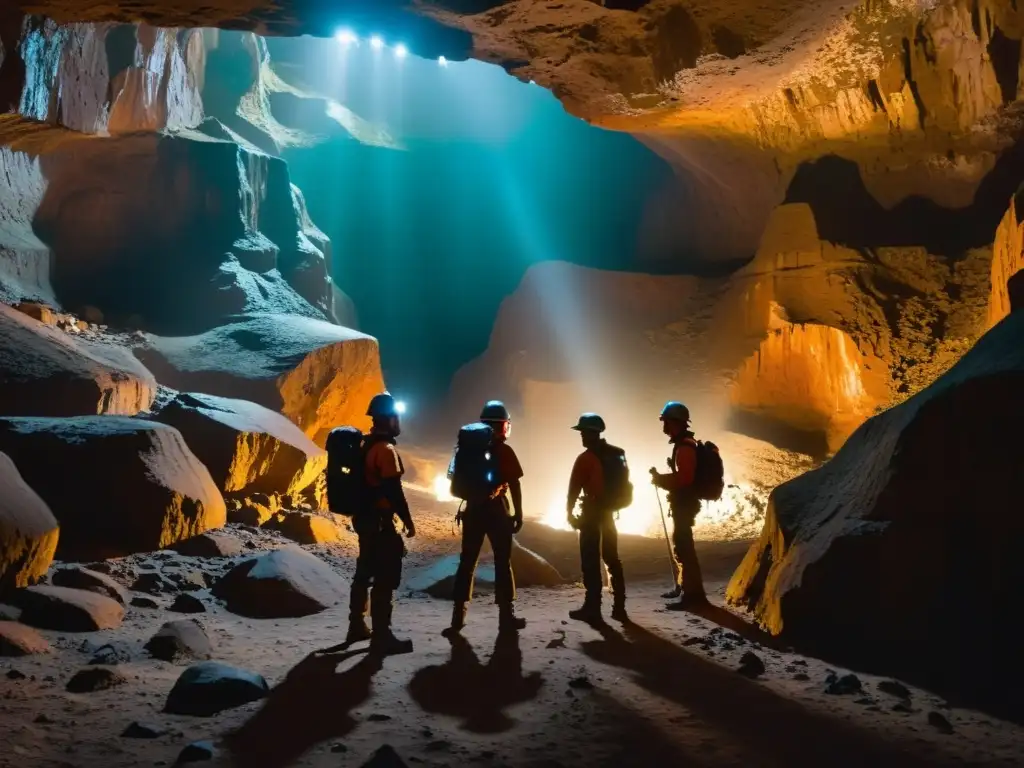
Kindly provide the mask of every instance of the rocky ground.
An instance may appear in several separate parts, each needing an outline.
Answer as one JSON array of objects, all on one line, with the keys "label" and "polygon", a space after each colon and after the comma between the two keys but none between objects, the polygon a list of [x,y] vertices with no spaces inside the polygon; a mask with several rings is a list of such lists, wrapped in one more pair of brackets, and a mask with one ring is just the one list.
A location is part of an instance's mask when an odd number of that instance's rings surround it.
[{"label": "rocky ground", "polygon": [[[658,594],[665,586],[666,564],[662,540],[627,538],[623,543],[634,624],[594,628],[567,620],[566,612],[581,598],[578,586],[521,589],[518,610],[530,623],[518,638],[497,638],[496,611],[484,588],[462,642],[453,646],[439,634],[448,619],[448,602],[405,590],[396,609],[397,630],[415,640],[415,653],[375,662],[357,648],[321,654],[341,641],[346,626],[345,596],[324,611],[299,618],[252,619],[231,613],[210,591],[239,560],[293,544],[274,531],[232,525],[214,536],[222,556],[196,557],[165,551],[95,564],[118,584],[104,589],[128,603],[120,627],[92,632],[40,631],[51,650],[0,660],[0,722],[7,737],[0,766],[169,765],[188,757],[245,765],[362,765],[388,744],[407,765],[437,766],[730,765],[1016,765],[1024,747],[1024,729],[946,704],[929,693],[887,679],[858,674],[780,649],[720,605],[724,586],[746,548],[744,543],[709,542],[700,547],[716,605],[701,615],[663,611]],[[421,535],[410,542],[405,574],[410,585],[421,583],[424,570],[457,551],[451,524],[452,506],[412,493]],[[573,578],[573,535],[528,525],[519,539]],[[209,658],[252,674],[230,688],[178,680],[186,668]],[[336,569],[324,582],[351,576],[355,540],[346,530],[335,544],[304,546]],[[181,622],[161,641],[150,641],[167,622]],[[172,714],[165,710],[205,712],[241,702],[208,716]],[[386,749],[373,765],[395,765]]]}]

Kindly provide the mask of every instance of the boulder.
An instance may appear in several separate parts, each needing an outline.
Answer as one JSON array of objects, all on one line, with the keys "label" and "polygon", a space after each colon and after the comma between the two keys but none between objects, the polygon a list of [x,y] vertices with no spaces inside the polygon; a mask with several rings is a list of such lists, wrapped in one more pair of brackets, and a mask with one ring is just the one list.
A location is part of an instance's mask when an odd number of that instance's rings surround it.
[{"label": "boulder", "polygon": [[1024,544],[1024,518],[1019,514],[1021,453],[1010,449],[1024,429],[1024,312],[1014,312],[998,323],[948,372],[914,397],[864,423],[829,463],[778,487],[771,495],[763,532],[735,573],[726,591],[729,603],[749,609],[766,629],[820,654],[836,657],[845,665],[880,670],[980,705],[1024,711],[1016,694],[1024,683],[1024,670],[1019,663],[1019,632],[1007,606],[1018,600],[1022,585],[1019,553]]},{"label": "boulder", "polygon": [[242,553],[243,549],[241,542],[236,538],[222,531],[211,531],[179,542],[173,545],[172,549],[183,555],[201,558],[233,557]]},{"label": "boulder", "polygon": [[253,618],[285,618],[312,615],[339,603],[347,596],[348,586],[344,578],[324,561],[296,547],[286,547],[245,561],[236,566],[215,584],[212,591],[215,596],[225,601],[230,612]]},{"label": "boulder", "polygon": [[326,468],[326,453],[309,439],[298,427],[282,415],[255,403],[203,394],[179,394],[153,418],[179,430],[195,454],[209,470],[218,486],[227,496],[245,497],[253,493],[278,494],[300,494],[316,481]]},{"label": "boulder", "polygon": [[0,449],[17,457],[26,482],[42,496],[60,522],[62,534],[58,546],[59,557],[71,560],[98,559],[160,549],[226,523],[225,503],[208,472],[187,447],[180,433],[168,426],[140,419],[112,416],[97,416],[66,419],[34,418],[0,418]]},{"label": "boulder", "polygon": [[517,542],[513,541],[511,560],[516,585],[524,587],[553,587],[562,585],[566,581],[556,569],[542,557],[533,551],[521,546]]},{"label": "boulder", "polygon": [[59,532],[57,521],[47,505],[25,481],[12,461],[6,454],[0,452],[0,592],[6,588],[27,586],[36,582],[44,576],[51,564],[58,544]]},{"label": "boulder", "polygon": [[324,321],[292,315],[250,314],[197,335],[178,337],[147,336],[146,346],[135,350],[137,356],[167,385],[181,391],[205,392],[225,397],[239,397],[283,414],[301,429],[306,436],[322,447],[329,430],[343,423],[366,429],[370,426],[365,411],[371,397],[384,389],[377,342],[374,338]]},{"label": "boulder", "polygon": [[[442,558],[429,565],[418,568],[407,574],[403,580],[403,587],[413,592],[422,592],[435,598],[448,600],[452,599],[455,575],[459,564],[459,555],[450,555]],[[494,566],[490,563],[482,563],[477,566],[474,579],[474,592],[491,592],[494,587]]]},{"label": "boulder", "polygon": [[4,403],[4,416],[71,416],[105,414],[134,415],[149,408],[154,399],[157,385],[152,375],[127,349],[114,344],[77,338],[0,304],[0,398]]},{"label": "boulder", "polygon": [[295,542],[305,545],[339,542],[343,535],[342,530],[331,517],[311,513],[285,512],[274,515],[262,527],[276,531]]},{"label": "boulder", "polygon": [[184,659],[205,660],[212,657],[212,648],[210,639],[202,625],[193,618],[166,622],[146,644],[145,648],[153,657],[165,661],[172,662]]},{"label": "boulder", "polygon": [[50,652],[51,647],[47,640],[33,628],[20,623],[9,621],[0,621],[0,656],[23,656]]},{"label": "boulder", "polygon": [[14,598],[22,610],[21,621],[33,627],[68,632],[88,632],[115,628],[121,625],[124,614],[124,607],[114,599],[93,592],[63,587],[45,586],[33,586],[15,593]]},{"label": "boulder", "polygon": [[255,498],[251,497],[240,500],[234,499],[228,500],[228,522],[237,523],[254,527],[262,527],[281,507],[280,499],[276,496],[269,496],[257,494]]},{"label": "boulder", "polygon": [[205,604],[197,597],[188,593],[184,593],[177,596],[168,609],[172,612],[193,614],[206,612]]},{"label": "boulder", "polygon": [[218,662],[208,661],[191,666],[181,674],[170,692],[164,709],[165,713],[209,717],[227,709],[238,707],[263,698],[269,694],[269,687],[264,677]]},{"label": "boulder", "polygon": [[72,693],[86,693],[99,691],[118,686],[128,682],[126,677],[114,670],[97,666],[83,669],[76,673],[67,683],[66,690]]},{"label": "boulder", "polygon": [[116,600],[124,606],[127,602],[127,594],[125,589],[117,582],[109,576],[78,566],[73,566],[56,569],[50,579],[52,585],[78,589],[95,592]]}]

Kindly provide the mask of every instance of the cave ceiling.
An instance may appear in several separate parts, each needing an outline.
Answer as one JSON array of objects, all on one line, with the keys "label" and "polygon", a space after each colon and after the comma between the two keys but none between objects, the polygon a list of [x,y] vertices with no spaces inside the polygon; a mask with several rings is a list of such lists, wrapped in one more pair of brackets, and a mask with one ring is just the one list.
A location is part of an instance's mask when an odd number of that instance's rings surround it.
[{"label": "cave ceiling", "polygon": [[371,1],[261,0],[125,0],[116,3],[79,0],[15,0],[14,8],[63,22],[141,21],[160,27],[210,26],[251,30],[263,35],[331,35],[344,25],[404,40],[417,55],[462,60],[470,57],[500,65],[513,76],[548,87],[571,113],[600,126],[632,133],[671,163],[680,179],[678,187],[666,193],[664,207],[690,206],[695,216],[669,225],[680,229],[670,234],[693,250],[719,260],[750,257],[772,208],[785,200],[800,167],[830,154],[854,163],[870,196],[888,209],[915,195],[952,209],[972,205],[979,188],[1017,137],[1024,7],[1013,0],[688,0],[510,0]]}]

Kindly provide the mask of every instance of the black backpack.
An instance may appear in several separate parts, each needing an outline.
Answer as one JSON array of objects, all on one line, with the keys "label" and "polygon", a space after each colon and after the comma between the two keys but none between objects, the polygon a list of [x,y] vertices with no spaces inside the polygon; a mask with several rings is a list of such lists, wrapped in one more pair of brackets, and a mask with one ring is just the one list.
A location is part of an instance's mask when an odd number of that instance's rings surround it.
[{"label": "black backpack", "polygon": [[475,502],[492,498],[501,484],[499,476],[496,453],[493,449],[493,429],[487,424],[479,422],[461,427],[448,471],[447,476],[450,481],[450,495],[463,500]]},{"label": "black backpack", "polygon": [[366,481],[365,462],[368,445],[364,434],[354,427],[344,426],[332,429],[326,440],[327,460],[327,492],[328,506],[331,512],[346,516],[350,516],[369,507],[369,491]]},{"label": "black backpack", "polygon": [[609,444],[605,444],[595,451],[601,463],[604,482],[604,489],[601,503],[602,507],[611,511],[617,511],[628,508],[633,502],[633,485],[629,478],[629,470],[624,450]]},{"label": "black backpack", "polygon": [[696,467],[693,488],[698,499],[710,501],[716,501],[720,499],[724,490],[724,466],[719,449],[713,442],[696,441]]}]

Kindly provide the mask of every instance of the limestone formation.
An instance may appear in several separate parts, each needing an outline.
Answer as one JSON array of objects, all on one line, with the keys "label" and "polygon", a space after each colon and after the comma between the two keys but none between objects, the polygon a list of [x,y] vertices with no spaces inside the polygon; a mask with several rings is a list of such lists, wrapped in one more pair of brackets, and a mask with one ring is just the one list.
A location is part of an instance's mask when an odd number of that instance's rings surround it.
[{"label": "limestone formation", "polygon": [[285,415],[319,446],[323,446],[328,431],[341,423],[369,429],[366,409],[371,397],[384,389],[377,342],[374,338],[321,320],[291,315],[258,314],[246,316],[198,335],[183,337],[148,336],[146,347],[135,353],[165,384],[181,391],[203,392],[226,397],[240,397]]},{"label": "limestone formation", "polygon": [[0,592],[9,588],[29,586],[42,578],[50,567],[58,544],[59,530],[57,521],[45,502],[26,483],[9,457],[0,451]]},{"label": "limestone formation", "polygon": [[1016,661],[1018,632],[1004,610],[1020,587],[1017,551],[1024,540],[1024,524],[1018,512],[1021,454],[1008,448],[1024,428],[1024,410],[1018,393],[1024,381],[1024,313],[1014,312],[994,327],[948,372],[912,398],[864,423],[828,464],[778,487],[771,496],[764,530],[729,583],[727,598],[735,605],[747,607],[766,629],[816,651],[865,668],[879,668],[971,703],[1020,710],[1017,692],[1023,681]]},{"label": "limestone formation", "polygon": [[119,627],[124,617],[124,607],[115,600],[97,593],[64,587],[34,586],[20,591],[13,596],[22,611],[21,621],[29,626],[65,632],[89,632]]},{"label": "limestone formation", "polygon": [[162,408],[154,418],[179,430],[195,454],[210,471],[219,488],[228,497],[249,497],[252,493],[275,494],[302,494],[325,471],[326,453],[309,439],[288,419],[259,405],[244,401],[199,394],[180,394],[169,404]]},{"label": "limestone formation", "polygon": [[213,594],[226,602],[227,609],[237,614],[254,618],[285,618],[306,616],[320,612],[340,602],[347,594],[348,586],[345,580],[324,561],[298,548],[287,547],[247,560],[236,566],[213,586]]},{"label": "limestone formation", "polygon": [[45,500],[62,526],[58,550],[62,559],[94,559],[160,549],[226,523],[225,504],[208,471],[190,452],[180,434],[171,427],[139,419],[111,416],[95,416],[66,419],[20,418],[0,419],[0,449],[17,458],[24,468],[25,482]]},{"label": "limestone formation", "polygon": [[113,344],[80,339],[35,320],[0,303],[0,396],[3,402],[3,414],[13,416],[69,416],[107,414],[134,415],[149,408],[156,394],[156,383],[151,374],[126,350]]}]

